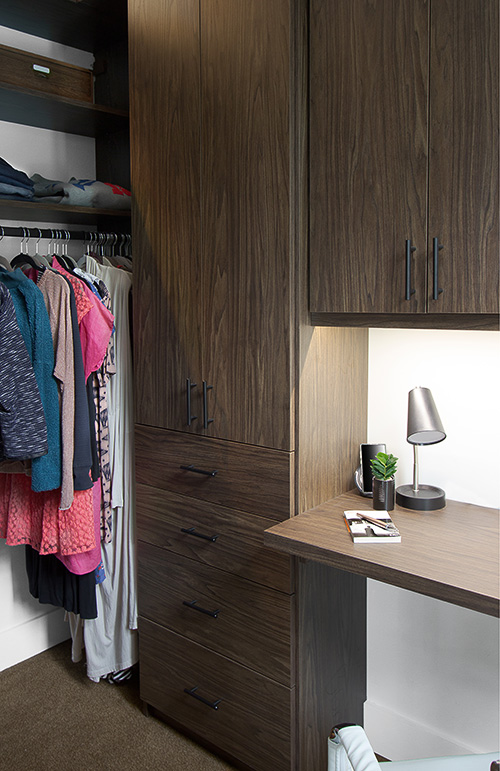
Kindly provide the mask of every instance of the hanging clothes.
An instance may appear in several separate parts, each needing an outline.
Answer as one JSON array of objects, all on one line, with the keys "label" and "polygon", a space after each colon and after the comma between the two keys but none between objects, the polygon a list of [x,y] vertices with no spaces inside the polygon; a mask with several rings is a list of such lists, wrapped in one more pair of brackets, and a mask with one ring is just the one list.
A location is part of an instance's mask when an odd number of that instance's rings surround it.
[{"label": "hanging clothes", "polygon": [[98,615],[96,619],[83,621],[71,616],[74,660],[79,660],[84,645],[87,663],[87,676],[95,682],[111,673],[129,668],[138,661],[136,583],[134,529],[133,448],[133,381],[130,333],[129,300],[132,282],[131,276],[118,268],[102,266],[92,257],[87,257],[86,268],[89,273],[103,281],[111,296],[111,309],[115,319],[115,342],[116,372],[110,380],[108,391],[108,405],[110,448],[112,527],[113,535],[111,543],[102,544],[102,557],[107,579],[96,588]]},{"label": "hanging clothes", "polygon": [[29,355],[17,323],[13,301],[9,291],[0,280],[0,461],[7,459],[16,460],[33,458],[47,454],[48,448],[47,427],[40,395]]}]

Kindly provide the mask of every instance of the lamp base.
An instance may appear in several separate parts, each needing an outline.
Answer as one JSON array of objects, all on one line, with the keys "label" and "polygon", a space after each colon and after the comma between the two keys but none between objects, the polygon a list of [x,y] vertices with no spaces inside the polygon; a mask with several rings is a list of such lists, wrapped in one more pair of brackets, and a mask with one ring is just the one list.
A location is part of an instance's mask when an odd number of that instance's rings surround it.
[{"label": "lamp base", "polygon": [[440,488],[428,485],[420,485],[418,492],[414,491],[412,485],[410,484],[398,487],[396,491],[396,504],[404,508],[415,510],[431,511],[440,509],[445,507],[446,499],[445,492]]}]

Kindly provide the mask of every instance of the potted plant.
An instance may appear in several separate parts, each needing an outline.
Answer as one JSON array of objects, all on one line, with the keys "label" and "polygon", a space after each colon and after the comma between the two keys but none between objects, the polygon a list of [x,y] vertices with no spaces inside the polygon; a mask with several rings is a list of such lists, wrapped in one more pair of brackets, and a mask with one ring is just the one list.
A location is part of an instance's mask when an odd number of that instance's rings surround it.
[{"label": "potted plant", "polygon": [[390,511],[394,509],[395,482],[394,477],[397,467],[398,458],[390,454],[382,452],[378,452],[375,458],[370,460],[372,471],[373,508],[377,510],[383,510]]}]

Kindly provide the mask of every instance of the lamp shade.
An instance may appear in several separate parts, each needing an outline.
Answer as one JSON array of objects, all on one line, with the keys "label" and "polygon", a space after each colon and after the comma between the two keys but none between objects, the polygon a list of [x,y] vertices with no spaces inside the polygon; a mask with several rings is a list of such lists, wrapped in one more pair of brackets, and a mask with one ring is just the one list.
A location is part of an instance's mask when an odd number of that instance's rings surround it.
[{"label": "lamp shade", "polygon": [[409,392],[408,399],[407,441],[412,444],[423,445],[439,443],[447,437],[442,424],[430,390],[424,387],[416,387]]}]

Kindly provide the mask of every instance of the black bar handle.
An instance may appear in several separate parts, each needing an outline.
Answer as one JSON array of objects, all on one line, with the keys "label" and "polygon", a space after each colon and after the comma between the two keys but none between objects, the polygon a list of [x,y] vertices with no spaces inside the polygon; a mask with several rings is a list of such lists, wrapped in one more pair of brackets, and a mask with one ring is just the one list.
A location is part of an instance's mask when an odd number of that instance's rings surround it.
[{"label": "black bar handle", "polygon": [[217,618],[220,611],[219,609],[213,611],[206,609],[202,607],[197,604],[197,599],[192,601],[183,601],[183,605],[207,615],[211,616],[213,618]]},{"label": "black bar handle", "polygon": [[218,706],[221,702],[221,698],[211,702],[195,692],[198,690],[198,685],[190,689],[184,688],[184,692],[192,696],[206,705],[210,707],[215,710],[217,710]]},{"label": "black bar handle", "polygon": [[443,291],[443,289],[438,287],[439,257],[439,251],[445,247],[439,243],[439,239],[435,237],[433,240],[433,300],[437,300],[439,296]]},{"label": "black bar handle", "polygon": [[180,465],[180,468],[184,470],[212,477],[213,477],[219,472],[216,470],[207,470],[196,468],[192,464],[188,465]]},{"label": "black bar handle", "polygon": [[211,536],[200,533],[196,531],[194,527],[189,528],[181,528],[181,532],[195,536],[199,538],[207,540],[211,542],[215,543],[220,534],[216,534]]},{"label": "black bar handle", "polygon": [[214,419],[208,419],[208,407],[207,398],[208,390],[212,390],[213,386],[207,384],[207,381],[203,380],[203,427],[206,429],[210,423],[214,422]]},{"label": "black bar handle", "polygon": [[191,426],[192,421],[197,419],[197,416],[191,414],[191,392],[192,388],[195,388],[197,384],[193,382],[187,377],[186,384],[187,406],[187,425]]},{"label": "black bar handle", "polygon": [[411,297],[416,291],[415,289],[411,289],[411,256],[412,252],[416,251],[416,247],[411,245],[411,240],[407,239],[405,243],[406,249],[406,273],[405,300],[409,301]]}]

